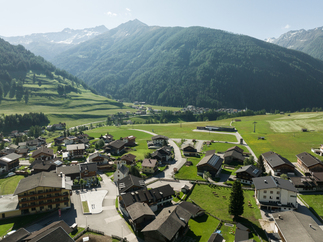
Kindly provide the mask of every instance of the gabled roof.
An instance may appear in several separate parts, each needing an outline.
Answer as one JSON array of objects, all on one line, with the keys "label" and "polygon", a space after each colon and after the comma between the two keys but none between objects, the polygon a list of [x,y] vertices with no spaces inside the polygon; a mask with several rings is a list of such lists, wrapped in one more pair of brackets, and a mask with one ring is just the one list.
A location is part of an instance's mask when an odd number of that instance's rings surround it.
[{"label": "gabled roof", "polygon": [[256,167],[252,165],[248,165],[246,166],[240,167],[237,171],[236,169],[236,173],[240,173],[245,172],[252,176],[253,177],[257,177],[262,173],[261,170],[260,170]]},{"label": "gabled roof", "polygon": [[131,162],[135,160],[136,156],[132,154],[126,154],[124,155],[119,159],[129,161]]},{"label": "gabled roof", "polygon": [[79,164],[80,168],[80,172],[87,171],[91,172],[95,171],[95,173],[98,169],[97,168],[97,163],[93,162],[95,163],[83,163]]},{"label": "gabled roof", "polygon": [[117,168],[123,175],[124,173],[124,175],[129,173],[129,168],[122,164],[122,165]]},{"label": "gabled roof", "polygon": [[[56,167],[62,165],[60,158],[54,158],[56,159],[47,160],[41,161],[43,160],[36,160],[31,164],[31,168],[34,169],[39,170],[43,170],[45,171],[52,167]],[[58,161],[60,162],[57,162]]]},{"label": "gabled roof", "polygon": [[163,209],[157,216],[155,220],[154,220],[144,228],[141,232],[154,231],[158,231],[159,233],[170,241],[172,240],[172,239],[179,230],[187,225],[191,215],[188,211],[179,206],[171,206],[173,207],[168,207]]},{"label": "gabled roof", "polygon": [[240,153],[243,153],[243,149],[237,146],[234,146],[228,149],[227,150],[226,152],[234,150]]},{"label": "gabled roof", "polygon": [[64,178],[57,175],[59,174],[48,172],[41,172],[25,178],[19,181],[18,185],[13,195],[17,195],[40,186],[46,187],[50,187],[61,188],[69,189],[69,188],[65,186],[65,180],[62,179]]},{"label": "gabled roof", "polygon": [[56,169],[56,173],[59,174],[62,172],[63,174],[68,175],[73,174],[80,173],[80,166],[78,165],[74,165],[72,166],[65,166],[57,167]]},{"label": "gabled roof", "polygon": [[190,212],[192,216],[196,216],[198,213],[202,212],[206,211],[205,210],[196,205],[195,205],[192,203],[184,201],[183,201],[178,205],[181,207],[185,209],[189,212]]},{"label": "gabled roof", "polygon": [[210,237],[208,241],[209,242],[222,242],[224,239],[221,235],[217,233],[213,233]]},{"label": "gabled roof", "polygon": [[41,237],[43,235],[47,234],[47,232],[48,230],[60,227],[67,233],[71,233],[72,231],[72,230],[69,226],[64,220],[59,220],[61,221],[57,221],[50,224],[37,231],[31,233],[25,240],[31,240],[36,238],[37,236],[38,238]]},{"label": "gabled roof", "polygon": [[17,231],[10,235],[5,238],[4,238],[0,241],[5,242],[10,242],[23,241],[21,240],[26,237],[31,233],[29,232],[25,229],[23,228],[18,229]]},{"label": "gabled roof", "polygon": [[37,236],[33,239],[28,242],[55,242],[59,241],[70,242],[74,242],[74,238],[73,240],[66,231],[61,227],[56,227],[58,228],[52,228],[47,230],[41,234]]},{"label": "gabled roof", "polygon": [[302,152],[304,153],[301,153],[295,156],[300,160],[301,160],[304,165],[309,168],[310,167],[315,165],[320,164],[323,166],[323,163],[319,160],[310,154],[306,152]]},{"label": "gabled roof", "polygon": [[144,159],[142,162],[142,167],[155,167],[157,164],[157,160],[155,159]]},{"label": "gabled roof", "polygon": [[46,147],[46,146],[42,146],[36,150],[32,153],[32,157],[34,157],[42,153],[44,153],[48,155],[52,156],[54,155],[54,151],[53,150]]},{"label": "gabled roof", "polygon": [[223,160],[222,158],[214,154],[208,156],[206,156],[195,166],[199,167],[198,166],[206,165],[206,164],[218,170],[222,164]]},{"label": "gabled roof", "polygon": [[130,188],[134,186],[139,187],[145,188],[146,187],[145,183],[143,179],[129,174],[129,175],[125,177],[117,182],[120,194],[127,191]]},{"label": "gabled roof", "polygon": [[26,142],[27,144],[27,146],[37,146],[39,142],[38,139],[33,139],[35,140],[30,140]]},{"label": "gabled roof", "polygon": [[165,136],[161,135],[155,135],[157,136],[152,136],[151,139],[153,140],[157,140],[161,139],[164,140],[168,140],[169,138]]},{"label": "gabled roof", "polygon": [[265,176],[267,177],[262,177],[252,178],[256,190],[268,189],[273,188],[279,188],[295,192],[297,193],[298,192],[294,185],[289,181],[284,179],[271,176]]},{"label": "gabled roof", "polygon": [[217,150],[210,150],[206,151],[206,152],[205,156],[207,156],[215,154],[215,151]]},{"label": "gabled roof", "polygon": [[12,153],[5,156],[1,157],[0,156],[0,160],[5,162],[8,163],[13,161],[22,157],[21,155],[14,153]]},{"label": "gabled roof", "polygon": [[79,150],[83,150],[85,149],[85,145],[83,144],[70,144],[72,145],[67,145],[66,147],[67,151]]},{"label": "gabled roof", "polygon": [[274,220],[282,236],[285,241],[299,241],[314,242],[318,242],[322,241],[323,236],[323,232],[318,225],[311,216],[294,211],[288,211],[284,212],[273,213]]},{"label": "gabled roof", "polygon": [[126,143],[124,141],[120,140],[116,140],[111,142],[106,146],[114,147],[112,148],[118,149],[123,148],[121,147],[125,146]]},{"label": "gabled roof", "polygon": [[272,168],[274,168],[283,165],[287,165],[293,167],[295,166],[290,162],[290,161],[271,151],[267,152],[262,154],[263,157]]},{"label": "gabled roof", "polygon": [[232,150],[230,151],[225,152],[224,157],[224,158],[228,157],[232,157],[232,158],[237,160],[244,161],[245,157],[242,155],[243,154],[235,150]]},{"label": "gabled roof", "polygon": [[134,221],[143,216],[151,216],[155,217],[155,215],[154,213],[149,206],[145,203],[144,203],[137,202],[127,207],[127,211],[132,220]]}]

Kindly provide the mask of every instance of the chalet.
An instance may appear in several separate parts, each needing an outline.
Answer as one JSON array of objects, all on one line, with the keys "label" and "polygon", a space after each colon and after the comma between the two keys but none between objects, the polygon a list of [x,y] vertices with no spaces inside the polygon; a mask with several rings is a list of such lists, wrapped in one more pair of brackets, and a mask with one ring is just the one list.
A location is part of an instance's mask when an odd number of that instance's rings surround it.
[{"label": "chalet", "polygon": [[2,170],[7,172],[12,171],[19,167],[19,159],[22,156],[15,153],[11,153],[11,154],[1,157],[0,158],[0,163],[5,170],[2,169]]},{"label": "chalet", "polygon": [[129,174],[129,168],[122,164],[121,165],[117,165],[117,168],[115,172],[114,173],[114,177],[113,181],[116,182],[117,182],[122,179],[128,176]]},{"label": "chalet", "polygon": [[159,241],[163,242],[168,241],[176,241],[181,238],[183,238],[188,231],[189,230],[188,226],[188,222],[191,216],[189,212],[183,208],[179,206],[171,206],[173,207],[164,208],[151,223],[146,226],[142,231],[145,241]]},{"label": "chalet", "polygon": [[249,240],[249,237],[250,229],[249,229],[240,223],[237,223],[236,226],[235,235],[235,239],[234,241],[236,242],[245,241],[245,242]]},{"label": "chalet", "polygon": [[132,154],[127,154],[123,155],[120,159],[126,163],[128,165],[130,165],[135,164],[135,160],[136,156]]},{"label": "chalet", "polygon": [[252,184],[252,178],[258,177],[261,176],[262,172],[259,169],[252,165],[249,165],[241,167],[237,170],[236,171],[236,175],[237,181],[238,179],[241,183],[248,184]]},{"label": "chalet", "polygon": [[61,123],[57,124],[49,125],[45,128],[49,131],[60,130],[61,130],[65,129],[66,125],[65,123]]},{"label": "chalet", "polygon": [[108,134],[104,135],[103,136],[101,135],[100,139],[103,139],[105,143],[109,143],[113,141],[114,140],[113,137],[115,136]]},{"label": "chalet", "polygon": [[71,145],[67,145],[66,148],[69,153],[69,157],[74,158],[82,158],[84,154],[85,150],[85,145],[83,144],[73,144]]},{"label": "chalet", "polygon": [[65,137],[63,143],[64,141],[65,146],[72,144],[76,144],[78,140],[78,138],[74,136],[67,136],[69,137]]},{"label": "chalet", "polygon": [[191,218],[193,218],[204,215],[205,214],[205,210],[194,204],[189,202],[183,201],[178,205],[183,208],[189,212],[190,212],[191,216]]},{"label": "chalet", "polygon": [[24,158],[26,158],[28,154],[28,149],[27,148],[23,149],[20,148],[18,149],[14,152],[20,155]]},{"label": "chalet", "polygon": [[129,146],[131,147],[136,146],[136,137],[131,135],[132,136],[128,136],[123,138],[123,142],[125,142],[125,146]]},{"label": "chalet", "polygon": [[145,189],[146,187],[144,180],[138,177],[137,177],[130,174],[129,175],[118,181],[117,184],[119,190],[119,194],[136,191],[138,190]]},{"label": "chalet", "polygon": [[57,170],[55,169],[63,164],[59,158],[53,158],[55,159],[44,160],[38,159],[40,160],[35,160],[30,166],[31,170],[32,168],[32,173],[47,172],[51,172],[49,171]]},{"label": "chalet", "polygon": [[54,138],[54,140],[55,146],[62,145],[64,142],[65,137],[63,136],[59,136],[61,137]]},{"label": "chalet", "polygon": [[167,146],[163,146],[163,147],[158,149],[151,154],[151,158],[154,159],[159,160],[157,161],[161,164],[165,162],[168,162],[172,157],[172,152],[171,148]]},{"label": "chalet", "polygon": [[212,177],[217,177],[220,173],[222,168],[221,166],[223,162],[223,159],[220,157],[214,154],[210,154],[212,155],[206,156],[196,165],[197,167],[197,174],[201,176],[203,176],[204,171],[205,172],[209,172],[210,173]]},{"label": "chalet", "polygon": [[156,218],[154,213],[149,206],[145,203],[136,202],[128,207],[127,208],[127,212],[130,223],[135,232],[136,231],[140,231],[152,221]]},{"label": "chalet", "polygon": [[305,172],[306,176],[298,177],[290,177],[291,182],[292,182],[296,189],[300,192],[308,192],[319,191],[323,191],[323,172],[313,172],[309,173],[306,173]]},{"label": "chalet", "polygon": [[297,159],[297,163],[298,163],[300,168],[305,172],[323,172],[323,163],[319,160],[313,156],[306,152],[304,152],[297,155],[296,154]]},{"label": "chalet", "polygon": [[161,135],[157,135],[152,137],[151,138],[154,145],[158,145],[162,146],[165,145],[165,142],[166,144],[169,138],[165,136]]},{"label": "chalet", "polygon": [[312,217],[306,214],[301,213],[294,211],[285,211],[287,212],[273,213],[273,217],[275,224],[274,233],[278,233],[281,238],[281,241],[288,242],[301,241],[305,241],[318,242],[322,241],[323,236],[323,232],[319,225],[315,221]]},{"label": "chalet", "polygon": [[195,149],[193,145],[189,144],[185,145],[182,148],[182,149],[184,156],[197,156],[199,155],[197,151],[197,149]]},{"label": "chalet", "polygon": [[21,228],[15,231],[11,232],[12,233],[8,235],[3,237],[2,242],[20,242],[24,241],[23,239],[27,237],[29,234],[30,236],[30,232],[29,232],[25,229],[23,228]]},{"label": "chalet", "polygon": [[79,163],[80,174],[80,178],[85,179],[90,179],[94,177],[96,177],[97,173],[97,164],[95,163],[81,163],[80,165]]},{"label": "chalet", "polygon": [[290,181],[275,177],[271,176],[267,176],[265,177],[260,177],[252,179],[255,186],[255,198],[258,205],[261,208],[273,210],[279,210],[284,211],[289,210],[293,210],[298,208],[297,197],[298,192],[294,185]]},{"label": "chalet", "polygon": [[232,164],[233,162],[237,162],[241,164],[242,164],[245,158],[243,154],[243,149],[237,146],[236,146],[229,148],[224,154],[224,163],[227,164]]},{"label": "chalet", "polygon": [[32,158],[34,158],[36,160],[50,160],[54,158],[54,151],[51,149],[50,149],[45,146],[41,146],[41,147],[32,153]]},{"label": "chalet", "polygon": [[78,143],[89,144],[89,135],[87,134],[79,134],[77,137],[77,141]]},{"label": "chalet", "polygon": [[148,173],[152,174],[156,172],[158,168],[157,165],[158,165],[158,161],[155,159],[144,159],[142,163],[142,172],[144,173]]},{"label": "chalet", "polygon": [[110,158],[109,156],[98,153],[94,153],[89,156],[89,162],[94,163],[96,163],[98,166],[108,164],[109,158]]},{"label": "chalet", "polygon": [[23,149],[27,148],[27,142],[19,142],[18,145],[19,148]]},{"label": "chalet", "polygon": [[12,153],[15,153],[16,149],[12,149],[7,147],[1,150],[0,151],[0,157],[8,155]]},{"label": "chalet", "polygon": [[138,190],[133,192],[129,192],[125,194],[121,194],[119,197],[120,208],[123,213],[127,214],[126,208],[136,202],[145,203],[149,205],[149,206],[154,212],[163,207],[171,205],[172,197],[175,193],[172,187],[168,184],[166,185],[148,190]]},{"label": "chalet", "polygon": [[54,173],[48,172],[42,172],[23,179],[21,179],[13,195],[18,195],[18,207],[22,214],[36,213],[37,212],[51,210],[59,208],[65,209],[71,207],[70,199],[71,183],[73,182],[67,180],[64,175],[60,176]]},{"label": "chalet", "polygon": [[125,146],[125,142],[122,141],[124,140],[115,140],[104,146],[104,149],[106,153],[110,153],[115,155],[119,155],[123,153],[124,151]]},{"label": "chalet", "polygon": [[266,168],[272,172],[272,174],[276,175],[280,175],[284,173],[290,173],[288,172],[294,173],[295,171],[295,167],[290,161],[275,153],[271,151],[268,152],[264,153],[263,152],[262,156],[264,160],[264,164]]}]

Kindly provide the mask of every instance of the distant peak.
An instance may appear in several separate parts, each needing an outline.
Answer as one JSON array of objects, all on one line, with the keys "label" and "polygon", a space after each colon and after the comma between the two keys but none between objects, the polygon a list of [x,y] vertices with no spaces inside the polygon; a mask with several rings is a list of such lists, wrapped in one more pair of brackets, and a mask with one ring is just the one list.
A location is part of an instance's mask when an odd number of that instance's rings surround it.
[{"label": "distant peak", "polygon": [[143,26],[148,26],[148,25],[142,22],[137,19],[133,19],[135,20],[131,20],[127,22],[120,25],[120,26],[125,25],[138,26],[136,27]]}]

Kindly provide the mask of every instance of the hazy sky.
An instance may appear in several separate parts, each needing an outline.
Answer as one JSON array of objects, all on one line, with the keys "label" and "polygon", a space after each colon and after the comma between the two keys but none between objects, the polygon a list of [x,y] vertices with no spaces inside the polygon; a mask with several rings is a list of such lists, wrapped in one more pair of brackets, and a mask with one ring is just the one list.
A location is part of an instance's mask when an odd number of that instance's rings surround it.
[{"label": "hazy sky", "polygon": [[323,0],[313,0],[309,1],[299,0],[194,0],[112,0],[13,0],[0,0],[0,36],[12,36],[61,31],[65,28],[80,29],[102,25],[110,29],[130,20],[137,19],[149,25],[168,26],[201,26],[224,30],[234,33],[248,35],[262,40],[269,37],[278,37],[282,34],[291,30],[310,29],[323,26]]}]

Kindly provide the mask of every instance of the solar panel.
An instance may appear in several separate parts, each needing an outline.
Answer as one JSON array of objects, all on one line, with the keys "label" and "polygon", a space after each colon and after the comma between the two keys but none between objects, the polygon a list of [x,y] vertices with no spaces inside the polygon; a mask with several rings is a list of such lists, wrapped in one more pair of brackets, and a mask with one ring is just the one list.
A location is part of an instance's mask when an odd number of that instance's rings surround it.
[{"label": "solar panel", "polygon": [[256,174],[260,171],[257,169],[256,169],[252,172],[255,174]]}]

